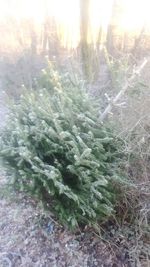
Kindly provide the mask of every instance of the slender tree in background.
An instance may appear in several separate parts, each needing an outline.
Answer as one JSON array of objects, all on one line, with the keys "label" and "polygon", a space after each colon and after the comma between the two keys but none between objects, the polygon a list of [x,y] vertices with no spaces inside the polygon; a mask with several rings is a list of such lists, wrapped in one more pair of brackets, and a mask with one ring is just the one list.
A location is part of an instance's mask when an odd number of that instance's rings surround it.
[{"label": "slender tree in background", "polygon": [[[123,5],[123,0],[113,0],[112,5],[112,10],[110,19],[107,30],[106,41],[106,47],[109,54],[112,55],[116,52],[116,48],[119,48],[117,43],[116,42],[116,41],[118,38],[119,35],[119,47],[121,44],[122,38],[120,34],[118,32],[118,25],[120,20],[122,16],[123,9],[124,3]],[[122,47],[124,47],[124,44],[122,44]],[[125,36],[126,38],[126,34],[125,32]],[[123,35],[124,37],[124,34]]]},{"label": "slender tree in background", "polygon": [[88,40],[89,29],[90,19],[89,12],[90,0],[80,0],[80,40],[81,56],[82,60],[83,72],[86,78],[89,78],[90,74],[90,64],[89,60],[90,54]]},{"label": "slender tree in background", "polygon": [[99,47],[101,42],[102,36],[102,27],[100,26],[97,36],[96,40],[93,39],[93,34],[91,30],[91,23],[90,10],[92,1],[90,0],[80,0],[80,41],[81,57],[83,74],[87,82],[92,82],[96,79],[97,79],[99,71]]},{"label": "slender tree in background", "polygon": [[50,2],[46,0],[44,1],[45,19],[43,27],[42,45],[42,50],[44,54],[48,54],[50,59],[52,55],[53,56],[57,56],[55,55],[58,54],[60,41],[58,35],[57,28],[57,24],[56,20],[54,16],[49,16],[48,9],[49,11],[49,6]]},{"label": "slender tree in background", "polygon": [[37,34],[35,28],[35,24],[34,23],[30,23],[32,24],[29,26],[31,26],[30,30],[31,40],[31,53],[34,57],[37,53],[37,44],[38,46],[37,39]]},{"label": "slender tree in background", "polygon": [[141,29],[139,35],[138,35],[136,39],[135,37],[134,44],[134,45],[132,49],[132,53],[135,57],[136,55],[136,53],[139,52],[140,46],[142,42],[144,35],[146,31],[146,27],[145,22]]},{"label": "slender tree in background", "polygon": [[113,0],[112,9],[112,11],[110,21],[108,25],[107,31],[106,42],[106,47],[109,54],[112,54],[114,49],[114,29],[115,25],[114,24],[114,20],[116,13],[116,5],[117,3],[116,2],[118,1],[114,0]]}]

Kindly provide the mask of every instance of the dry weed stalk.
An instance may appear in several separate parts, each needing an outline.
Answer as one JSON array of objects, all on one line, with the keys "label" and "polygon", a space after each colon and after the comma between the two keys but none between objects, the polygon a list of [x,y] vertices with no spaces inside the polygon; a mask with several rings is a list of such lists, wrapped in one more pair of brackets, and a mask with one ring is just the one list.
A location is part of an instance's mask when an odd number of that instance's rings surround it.
[{"label": "dry weed stalk", "polygon": [[147,63],[149,61],[146,59],[144,59],[143,63],[135,70],[134,70],[132,75],[127,81],[126,79],[126,83],[125,83],[120,91],[113,100],[110,100],[110,102],[104,111],[101,115],[100,117],[100,121],[102,122],[106,119],[108,115],[111,111],[114,105],[115,106],[121,105],[124,103],[118,103],[118,101],[124,94],[131,85],[132,81],[133,82],[137,75],[139,75]]}]

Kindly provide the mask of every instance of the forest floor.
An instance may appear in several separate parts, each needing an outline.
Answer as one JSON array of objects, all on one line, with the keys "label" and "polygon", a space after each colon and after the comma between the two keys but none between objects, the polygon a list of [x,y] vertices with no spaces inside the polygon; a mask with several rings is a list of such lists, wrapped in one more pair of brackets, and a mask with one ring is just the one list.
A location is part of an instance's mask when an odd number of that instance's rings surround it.
[{"label": "forest floor", "polygon": [[14,191],[8,187],[8,182],[5,175],[1,175],[0,180],[0,267],[60,267],[96,267],[94,266],[102,267],[116,267],[139,266],[141,265],[132,265],[129,259],[127,250],[123,244],[118,246],[112,242],[106,240],[95,234],[92,229],[85,229],[81,232],[72,233],[62,227],[56,222],[53,221],[50,214],[44,212],[35,200],[20,193]]}]

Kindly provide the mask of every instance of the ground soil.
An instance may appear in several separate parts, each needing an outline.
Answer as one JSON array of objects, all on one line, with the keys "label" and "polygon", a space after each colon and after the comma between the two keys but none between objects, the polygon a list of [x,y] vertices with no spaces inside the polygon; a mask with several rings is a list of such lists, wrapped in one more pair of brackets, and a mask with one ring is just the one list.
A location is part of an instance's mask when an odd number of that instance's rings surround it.
[{"label": "ground soil", "polygon": [[3,267],[9,266],[10,267],[67,267],[93,267],[97,266],[102,267],[117,267],[130,266],[125,254],[120,255],[120,249],[114,249],[109,242],[105,242],[92,231],[92,229],[85,229],[81,232],[71,233],[52,219],[50,213],[45,213],[36,201],[31,198],[26,196],[22,193],[14,192],[11,187],[9,190],[7,178],[1,174],[0,181],[0,188],[1,186],[0,195],[0,266]]}]

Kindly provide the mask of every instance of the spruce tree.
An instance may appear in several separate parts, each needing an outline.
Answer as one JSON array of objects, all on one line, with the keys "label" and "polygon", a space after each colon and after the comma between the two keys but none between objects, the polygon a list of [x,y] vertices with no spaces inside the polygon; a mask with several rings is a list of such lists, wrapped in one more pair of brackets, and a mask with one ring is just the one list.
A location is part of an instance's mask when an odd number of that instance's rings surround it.
[{"label": "spruce tree", "polygon": [[68,75],[61,76],[50,66],[44,71],[39,84],[39,89],[27,92],[21,97],[19,102],[13,106],[6,126],[1,136],[1,150],[0,154],[3,161],[3,164],[14,179],[14,185],[20,189],[31,193],[39,197],[44,203],[47,202],[60,221],[74,227],[81,223],[91,223],[111,216],[114,212],[114,208],[116,193],[113,186],[113,178],[118,172],[118,164],[120,156],[119,150],[120,142],[113,134],[112,130],[99,122],[99,115],[97,102],[92,100],[81,86],[77,86],[70,82]]}]

